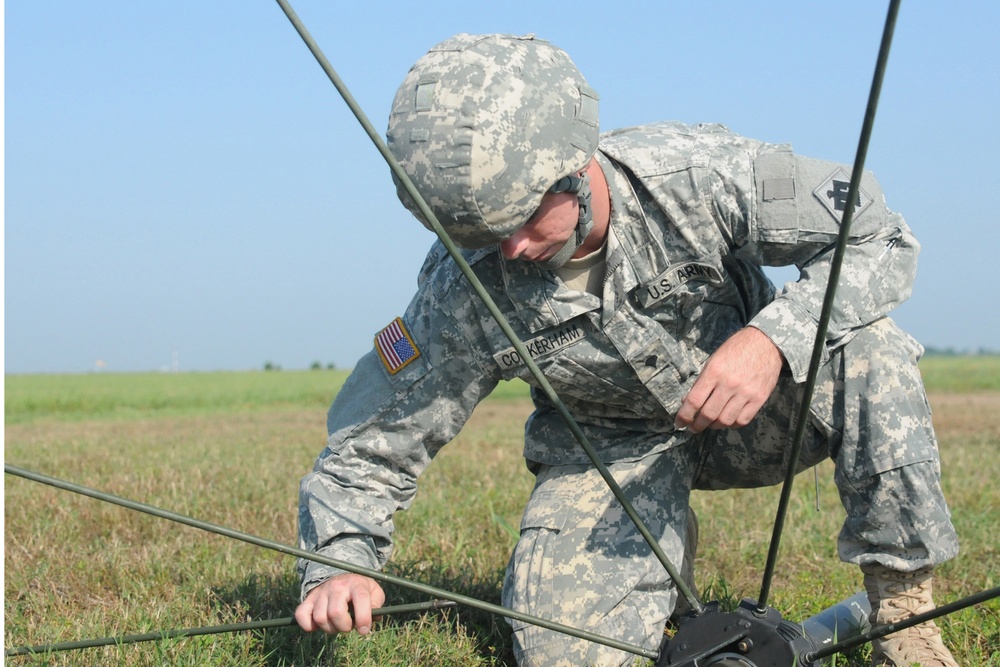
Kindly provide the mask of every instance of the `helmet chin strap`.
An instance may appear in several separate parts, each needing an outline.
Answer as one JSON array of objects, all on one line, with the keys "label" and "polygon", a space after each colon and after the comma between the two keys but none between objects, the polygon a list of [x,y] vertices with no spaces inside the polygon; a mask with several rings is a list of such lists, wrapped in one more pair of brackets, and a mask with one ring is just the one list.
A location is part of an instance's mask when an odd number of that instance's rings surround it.
[{"label": "helmet chin strap", "polygon": [[539,264],[544,268],[551,270],[561,268],[583,244],[593,228],[593,213],[591,205],[591,192],[588,173],[584,171],[580,176],[575,175],[564,176],[549,191],[554,193],[567,192],[577,193],[579,215],[574,234],[555,255]]}]

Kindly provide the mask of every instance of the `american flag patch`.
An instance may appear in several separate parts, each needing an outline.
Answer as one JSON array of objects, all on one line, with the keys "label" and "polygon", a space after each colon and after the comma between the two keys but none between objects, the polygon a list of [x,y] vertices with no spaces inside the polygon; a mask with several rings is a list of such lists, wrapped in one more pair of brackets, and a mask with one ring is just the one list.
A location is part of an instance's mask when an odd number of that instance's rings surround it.
[{"label": "american flag patch", "polygon": [[382,330],[375,336],[374,343],[380,357],[390,374],[395,374],[412,361],[419,357],[420,353],[406,329],[402,319],[397,317],[394,321]]}]

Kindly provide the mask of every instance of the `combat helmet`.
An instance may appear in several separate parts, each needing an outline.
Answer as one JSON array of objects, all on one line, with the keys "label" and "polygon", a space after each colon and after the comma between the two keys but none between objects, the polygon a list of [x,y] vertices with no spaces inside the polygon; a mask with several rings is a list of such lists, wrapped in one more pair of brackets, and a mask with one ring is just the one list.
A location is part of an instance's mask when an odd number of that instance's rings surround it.
[{"label": "combat helmet", "polygon": [[[445,229],[458,245],[472,249],[494,245],[516,232],[537,209],[546,191],[577,191],[581,204],[581,223],[589,223],[589,189],[586,179],[575,176],[588,165],[598,146],[598,97],[565,52],[533,36],[459,34],[433,47],[411,69],[396,94],[388,124],[387,145]],[[397,181],[397,191],[402,202],[428,227],[416,206]]]}]

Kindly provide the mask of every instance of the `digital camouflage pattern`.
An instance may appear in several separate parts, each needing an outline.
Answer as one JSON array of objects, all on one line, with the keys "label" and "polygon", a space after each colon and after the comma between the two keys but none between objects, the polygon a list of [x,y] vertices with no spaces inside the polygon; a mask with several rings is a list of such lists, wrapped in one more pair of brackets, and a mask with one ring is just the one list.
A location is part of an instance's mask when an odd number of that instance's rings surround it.
[{"label": "digital camouflage pattern", "polygon": [[[412,67],[394,98],[387,134],[388,147],[454,241],[464,248],[480,248],[495,244],[520,228],[537,208],[545,192],[562,177],[585,168],[598,143],[598,97],[565,52],[533,36],[459,34],[435,46]],[[422,221],[422,216],[404,190],[397,185],[401,201]]]},{"label": "digital camouflage pattern", "polygon": [[[813,427],[808,430],[798,467],[801,471],[832,455],[837,464],[838,485],[849,514],[840,538],[841,558],[859,564],[886,563],[896,570],[911,571],[955,556],[956,542],[938,484],[939,464],[928,412],[921,407],[921,391],[915,363],[919,348],[889,320],[881,319],[860,333],[825,365],[813,405]],[[656,650],[678,594],[666,573],[592,465],[542,465],[521,525],[522,536],[511,559],[503,593],[503,605]],[[782,482],[802,388],[786,374],[770,400],[751,424],[741,429],[709,432],[644,459],[611,464],[612,473],[674,564],[681,562],[689,490],[753,487]],[[528,624],[512,621],[519,665],[628,665],[633,655],[569,637]],[[842,438],[846,430],[893,429],[874,438],[881,445],[868,457],[857,437]],[[856,403],[839,407],[836,400],[855,395]],[[895,433],[905,432],[907,447],[901,447]],[[870,418],[884,412],[897,419]]]},{"label": "digital camouflage pattern", "polygon": [[[502,595],[503,606],[523,610],[562,623],[656,650],[678,593],[666,572],[593,465],[580,465],[542,466],[521,524],[521,538],[510,561]],[[640,516],[675,565],[681,562],[687,512],[687,500],[696,468],[695,443],[688,444],[635,461],[616,462],[609,468]],[[632,655],[615,649],[579,640],[517,621],[511,621],[519,665],[626,665]]]},{"label": "digital camouflage pattern", "polygon": [[[794,428],[795,406],[808,365],[844,197],[845,166],[795,156],[789,148],[740,137],[721,126],[666,123],[606,133],[596,157],[608,180],[612,204],[603,295],[570,291],[555,274],[529,262],[506,261],[495,246],[464,253],[470,264],[600,455],[625,480],[627,491],[674,563],[680,563],[686,502],[691,488],[717,489],[778,483]],[[886,209],[878,182],[867,173],[844,264],[801,464],[804,468],[832,455],[847,516],[839,542],[841,558],[856,563],[874,562],[904,570],[941,562],[955,555],[958,545],[938,483],[937,449],[916,361],[922,350],[885,315],[909,295],[919,247],[901,216]],[[475,407],[504,378],[534,379],[438,242],[434,245],[419,276],[417,292],[402,318],[421,356],[392,376],[374,351],[362,358],[328,412],[329,443],[300,487],[301,547],[369,567],[380,568],[392,554],[392,515],[412,502],[418,476],[440,448],[454,438]],[[626,518],[598,485],[582,450],[544,395],[532,392],[536,408],[525,427],[525,458],[539,480],[522,522],[522,536],[509,567],[504,599],[523,611],[548,615],[551,600],[562,600],[552,618],[654,647],[676,596]],[[674,416],[709,355],[735,331],[756,326],[779,346],[789,365],[770,400],[747,428],[693,434],[674,430]],[[515,625],[515,636],[525,664],[560,664],[546,655],[592,656],[590,644]],[[803,277],[777,292],[759,266],[797,265]],[[302,561],[303,592],[336,573],[329,567]],[[600,653],[598,664],[626,663],[631,656]]]}]

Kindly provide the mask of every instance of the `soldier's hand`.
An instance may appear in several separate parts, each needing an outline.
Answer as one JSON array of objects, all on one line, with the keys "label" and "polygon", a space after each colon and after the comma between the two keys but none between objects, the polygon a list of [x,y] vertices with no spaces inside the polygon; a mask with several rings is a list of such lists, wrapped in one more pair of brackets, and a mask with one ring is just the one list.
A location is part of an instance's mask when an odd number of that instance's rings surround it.
[{"label": "soldier's hand", "polygon": [[356,628],[360,635],[367,635],[371,630],[373,621],[372,609],[384,606],[385,594],[377,582],[367,577],[349,573],[345,573],[333,577],[310,591],[295,612],[295,618],[298,624],[304,631],[311,632],[318,629],[330,634],[348,632]]},{"label": "soldier's hand", "polygon": [[719,429],[745,426],[751,421],[768,398],[776,385],[783,363],[783,357],[778,349],[765,334],[755,328],[747,327],[735,333],[709,357],[699,377],[684,400],[675,420],[676,428],[686,428],[697,433],[707,428]]}]

